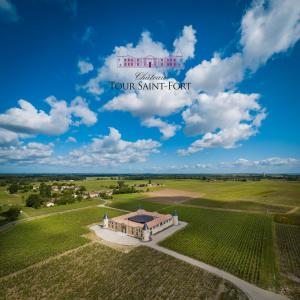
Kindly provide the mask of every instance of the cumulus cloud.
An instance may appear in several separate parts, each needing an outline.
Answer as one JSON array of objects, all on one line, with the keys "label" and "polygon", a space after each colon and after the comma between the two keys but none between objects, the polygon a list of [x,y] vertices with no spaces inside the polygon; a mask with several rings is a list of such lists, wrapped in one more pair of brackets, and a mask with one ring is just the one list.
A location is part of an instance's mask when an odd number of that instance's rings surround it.
[{"label": "cumulus cloud", "polygon": [[38,163],[40,159],[43,159],[49,157],[53,154],[53,144],[45,144],[33,142],[24,145],[18,145],[14,146],[0,147],[0,162],[4,164],[23,164]]},{"label": "cumulus cloud", "polygon": [[229,167],[254,168],[260,168],[262,169],[270,167],[270,168],[295,167],[300,166],[300,161],[299,159],[287,157],[288,158],[280,157],[272,157],[268,158],[259,160],[251,160],[243,158],[241,158],[233,162],[223,162],[221,165]]},{"label": "cumulus cloud", "polygon": [[10,145],[15,144],[18,142],[18,135],[14,132],[1,128],[0,129],[0,146],[6,145]]},{"label": "cumulus cloud", "polygon": [[197,41],[196,36],[196,32],[193,28],[191,24],[190,26],[184,26],[181,36],[175,40],[173,44],[174,48],[174,55],[182,55],[184,61],[185,61],[190,58],[194,58],[195,46],[195,45]]},{"label": "cumulus cloud", "polygon": [[[192,102],[190,95],[186,90],[180,90],[164,89],[162,90],[141,90],[137,92],[125,93],[115,97],[103,106],[103,110],[112,111],[124,111],[129,112],[134,116],[138,116],[141,120],[143,125],[147,127],[157,127],[163,135],[165,139],[172,137],[179,128],[179,126],[174,124],[169,124],[156,117],[161,117],[168,116],[179,111]],[[175,82],[175,79],[169,79],[170,82]]]},{"label": "cumulus cloud", "polygon": [[253,1],[252,7],[246,11],[241,23],[241,40],[240,42],[242,46],[244,59],[246,66],[255,71],[260,65],[264,63],[275,54],[283,52],[294,46],[294,44],[300,39],[300,8],[299,1],[295,0],[287,0],[283,1],[279,0],[261,0],[257,1]]},{"label": "cumulus cloud", "polygon": [[[190,95],[184,90],[172,90],[165,89],[161,90],[151,90],[153,91],[143,90],[136,92],[138,93],[131,92],[133,93],[122,94],[114,98],[110,101],[104,105],[103,109],[113,111],[113,110],[126,111],[131,113],[132,115],[141,117],[142,118],[148,118],[154,116],[167,116],[171,114],[176,112],[185,106],[191,103]],[[170,82],[175,82],[175,79],[170,79]]]},{"label": "cumulus cloud", "polygon": [[78,96],[71,102],[70,109],[70,113],[74,116],[79,118],[80,120],[76,122],[77,125],[82,124],[89,126],[94,125],[97,121],[97,117],[96,113],[91,110],[90,109],[85,99],[79,96]]},{"label": "cumulus cloud", "polygon": [[166,122],[165,122],[159,118],[149,118],[142,121],[142,125],[143,125],[149,128],[154,127],[158,128],[159,130],[162,134],[163,139],[168,139],[172,137],[176,134],[176,131],[180,129],[180,126],[175,124],[170,124]]},{"label": "cumulus cloud", "polygon": [[265,109],[258,104],[259,94],[245,94],[229,92],[227,93],[220,93],[214,96],[204,94],[200,94],[194,103],[181,114],[185,122],[185,132],[189,135],[202,135],[202,137],[194,142],[186,149],[179,150],[180,154],[185,155],[197,152],[205,148],[221,147],[226,148],[233,148],[237,146],[239,141],[246,140],[257,133],[258,129],[266,115]]},{"label": "cumulus cloud", "polygon": [[18,16],[16,8],[14,4],[9,0],[0,0],[0,19],[2,19],[5,21],[11,22],[15,22],[19,20],[19,16]]},{"label": "cumulus cloud", "polygon": [[90,144],[80,149],[75,150],[70,153],[70,158],[77,163],[83,165],[113,165],[125,163],[143,162],[152,153],[156,153],[161,145],[160,143],[151,139],[141,139],[133,142],[127,141],[122,139],[120,132],[114,128],[110,128],[109,135],[105,136],[101,138],[94,138]]},{"label": "cumulus cloud", "polygon": [[216,53],[213,58],[209,61],[204,60],[198,65],[190,69],[186,74],[185,81],[190,82],[193,89],[198,92],[204,92],[212,94],[224,91],[230,89],[234,88],[235,84],[239,82],[243,79],[244,69],[241,55],[238,53],[226,58],[221,58],[219,54]]},{"label": "cumulus cloud", "polygon": [[[144,31],[141,35],[140,39],[136,45],[129,43],[124,46],[116,46],[114,49],[112,54],[105,58],[103,65],[99,69],[97,76],[90,79],[86,84],[82,86],[88,93],[93,94],[97,99],[104,91],[102,86],[103,82],[111,81],[122,82],[132,82],[135,78],[135,74],[140,68],[118,68],[118,60],[120,56],[125,56],[130,55],[134,57],[145,57],[150,55],[156,57],[168,57],[172,52],[175,53],[182,54],[184,61],[194,57],[194,50],[196,41],[196,32],[191,25],[189,27],[185,25],[179,38],[175,39],[174,44],[174,51],[168,51],[162,43],[152,39],[150,32]],[[163,70],[160,68],[153,69],[151,70],[158,75],[162,75]]]},{"label": "cumulus cloud", "polygon": [[93,64],[88,61],[84,60],[79,60],[78,63],[79,74],[86,74],[94,70],[94,68]]},{"label": "cumulus cloud", "polygon": [[[96,114],[90,110],[87,103],[83,98],[79,97],[76,98],[72,101],[70,106],[68,106],[67,102],[63,100],[59,101],[53,96],[46,98],[46,102],[50,107],[50,111],[47,113],[34,107],[30,102],[22,99],[18,101],[19,107],[10,108],[4,113],[0,114],[0,127],[1,131],[0,135],[7,142],[10,138],[12,142],[15,139],[16,135],[21,138],[41,134],[49,135],[49,136],[62,134],[68,131],[70,125],[73,124],[77,125],[82,124],[89,126],[95,124],[97,120]],[[73,121],[74,116],[79,119],[77,121]]]}]

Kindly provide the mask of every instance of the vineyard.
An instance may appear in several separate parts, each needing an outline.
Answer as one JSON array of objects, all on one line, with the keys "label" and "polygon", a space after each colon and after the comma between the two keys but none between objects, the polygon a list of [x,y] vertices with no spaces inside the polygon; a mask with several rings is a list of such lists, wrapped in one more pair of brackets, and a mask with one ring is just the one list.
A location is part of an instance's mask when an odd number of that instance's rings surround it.
[{"label": "vineyard", "polygon": [[276,224],[276,234],[278,246],[280,254],[280,271],[286,274],[290,274],[296,277],[300,278],[300,227],[298,226],[280,224]]},{"label": "vineyard", "polygon": [[0,277],[10,273],[24,268],[30,265],[71,249],[75,248],[88,242],[89,241],[80,235],[88,233],[87,225],[101,221],[104,213],[108,212],[111,217],[121,214],[118,211],[95,207],[67,213],[60,215],[51,216],[27,222],[20,224],[8,231],[2,232],[0,235]]},{"label": "vineyard", "polygon": [[246,299],[245,295],[228,283],[207,272],[146,247],[139,247],[127,254],[121,253],[101,245],[94,243],[44,263],[23,271],[15,276],[0,279],[0,299],[70,299],[208,299],[216,299],[217,292],[220,299]]},{"label": "vineyard", "polygon": [[275,263],[272,242],[272,221],[271,217],[261,215],[214,211],[177,207],[178,212],[181,219],[189,222],[189,226],[162,242],[161,245],[199,260],[218,267],[252,283],[265,287],[274,287],[276,274]]}]

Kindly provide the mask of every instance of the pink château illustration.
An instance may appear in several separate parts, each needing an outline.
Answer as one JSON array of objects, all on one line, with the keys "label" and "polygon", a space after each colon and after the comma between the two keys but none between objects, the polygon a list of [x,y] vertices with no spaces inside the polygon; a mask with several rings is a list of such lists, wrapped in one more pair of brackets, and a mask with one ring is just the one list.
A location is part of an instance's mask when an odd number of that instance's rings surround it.
[{"label": "pink ch\u00e2teau illustration", "polygon": [[170,55],[166,57],[155,57],[151,55],[150,55],[143,57],[136,57],[128,55],[124,56],[118,56],[118,67],[121,68],[163,68],[182,69],[183,67],[183,60],[182,55]]}]

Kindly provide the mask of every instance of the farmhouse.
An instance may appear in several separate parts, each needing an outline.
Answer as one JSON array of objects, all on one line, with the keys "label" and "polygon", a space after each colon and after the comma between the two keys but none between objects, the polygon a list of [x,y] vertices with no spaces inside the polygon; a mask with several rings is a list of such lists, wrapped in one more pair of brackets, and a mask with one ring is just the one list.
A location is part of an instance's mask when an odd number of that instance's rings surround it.
[{"label": "farmhouse", "polygon": [[103,222],[103,227],[115,231],[123,232],[130,236],[138,238],[144,241],[148,241],[151,240],[151,235],[155,234],[173,225],[178,225],[178,216],[175,210],[174,215],[168,214],[162,214],[155,212],[150,212],[142,209],[138,209],[137,211],[116,217],[110,219],[107,214],[104,215]]}]

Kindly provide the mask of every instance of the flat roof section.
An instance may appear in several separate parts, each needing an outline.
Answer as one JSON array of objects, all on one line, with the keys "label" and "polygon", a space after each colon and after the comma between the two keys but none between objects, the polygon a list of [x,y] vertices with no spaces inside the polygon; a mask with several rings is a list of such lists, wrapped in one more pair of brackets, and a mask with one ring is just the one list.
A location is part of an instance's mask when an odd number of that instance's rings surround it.
[{"label": "flat roof section", "polygon": [[142,214],[140,215],[136,215],[128,218],[129,221],[130,219],[130,221],[142,224],[144,224],[153,220],[154,220],[154,217],[146,214]]}]

